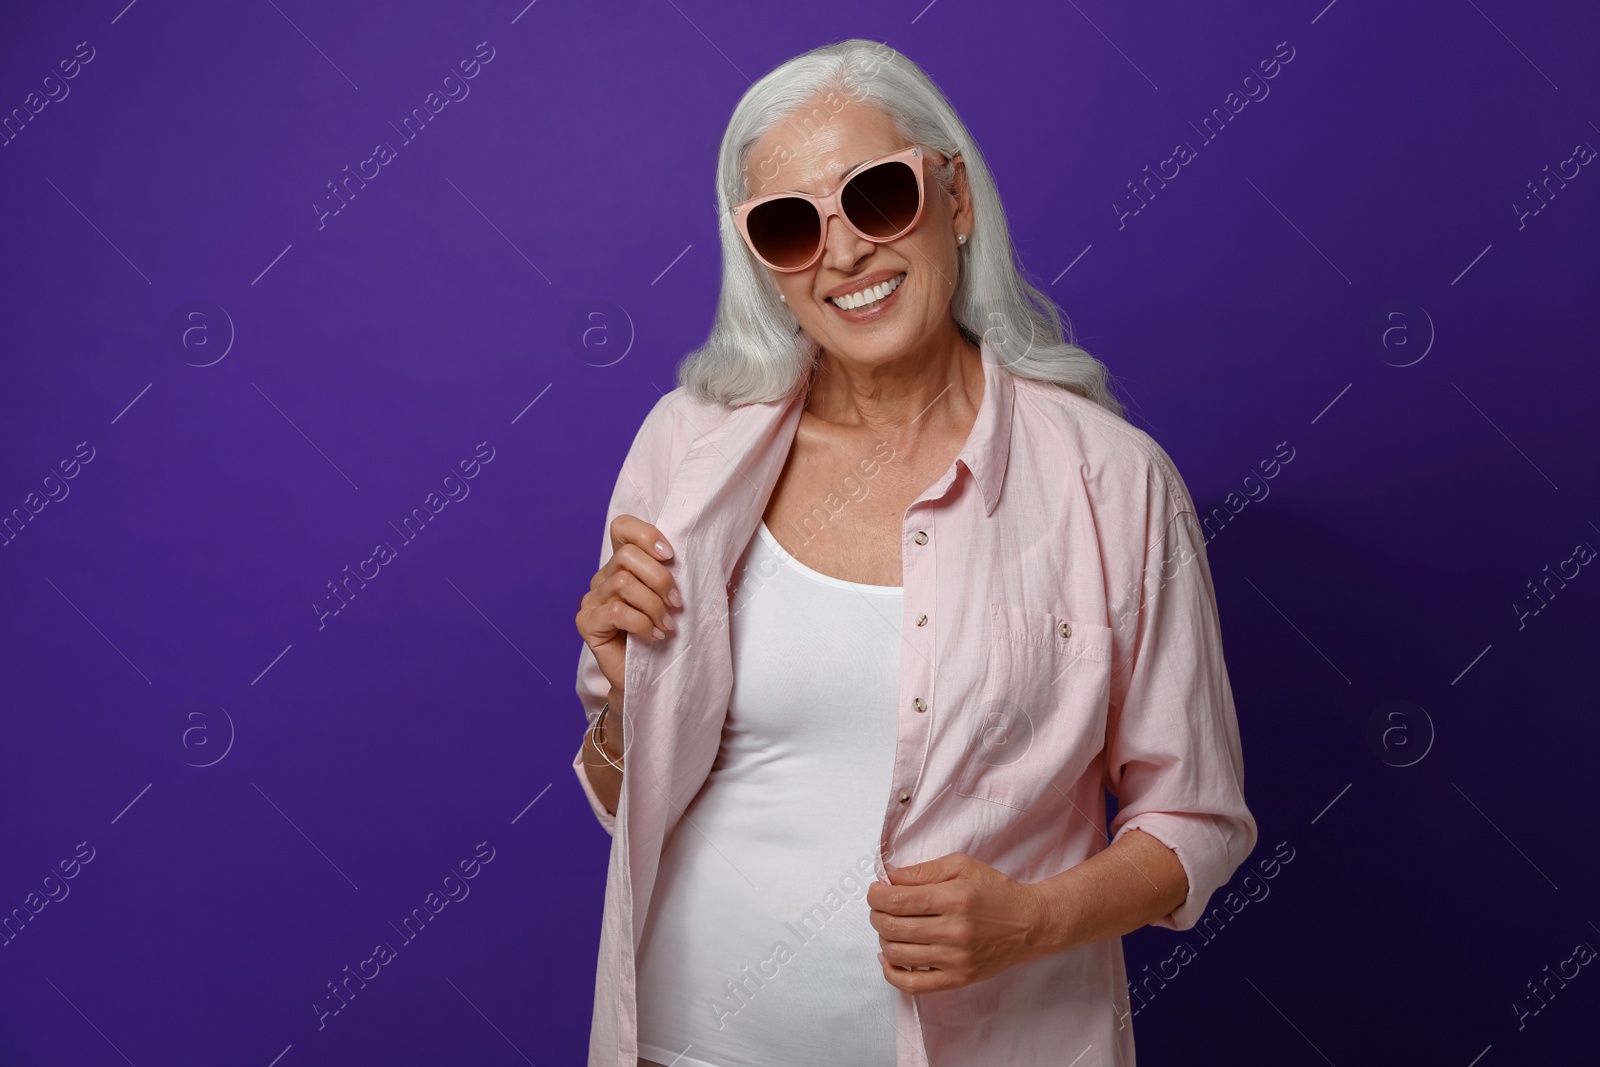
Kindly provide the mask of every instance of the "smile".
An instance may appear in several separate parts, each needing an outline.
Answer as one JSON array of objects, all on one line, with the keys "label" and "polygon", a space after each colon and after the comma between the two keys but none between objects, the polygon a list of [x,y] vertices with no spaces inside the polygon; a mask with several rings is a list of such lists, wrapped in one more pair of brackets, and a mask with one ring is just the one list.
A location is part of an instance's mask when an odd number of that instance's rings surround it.
[{"label": "smile", "polygon": [[882,283],[857,292],[838,297],[826,298],[828,302],[843,311],[869,310],[879,305],[898,289],[906,277],[906,273],[902,271],[899,275]]}]

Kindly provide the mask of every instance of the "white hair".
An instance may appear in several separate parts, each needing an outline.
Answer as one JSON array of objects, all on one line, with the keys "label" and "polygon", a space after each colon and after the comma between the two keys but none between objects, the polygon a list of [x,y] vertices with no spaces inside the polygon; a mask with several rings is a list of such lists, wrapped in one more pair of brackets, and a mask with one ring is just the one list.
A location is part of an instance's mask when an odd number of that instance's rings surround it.
[{"label": "white hair", "polygon": [[751,196],[745,168],[751,147],[786,117],[804,139],[846,104],[867,104],[883,111],[906,141],[938,150],[947,160],[933,171],[945,193],[954,192],[954,168],[948,157],[961,154],[973,210],[973,232],[958,254],[959,274],[951,299],[952,314],[965,340],[977,346],[981,337],[1000,361],[1018,376],[1059,384],[1125,418],[1122,406],[1109,390],[1107,366],[1074,343],[1070,320],[1019,272],[999,193],[977,143],[942,92],[919,66],[888,45],[854,38],[822,46],[786,61],[753,84],[736,105],[720,145],[716,178],[723,279],[715,320],[706,343],[687,356],[678,368],[678,383],[698,398],[735,406],[788,398],[808,381],[821,347],[804,332],[772,286],[765,266],[751,255],[729,213],[732,206]]}]

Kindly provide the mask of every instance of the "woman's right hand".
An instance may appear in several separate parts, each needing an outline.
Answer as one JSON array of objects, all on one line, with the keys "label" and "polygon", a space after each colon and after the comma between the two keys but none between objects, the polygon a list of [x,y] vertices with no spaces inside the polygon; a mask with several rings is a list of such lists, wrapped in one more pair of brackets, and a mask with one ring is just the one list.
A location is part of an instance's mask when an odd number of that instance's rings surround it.
[{"label": "woman's right hand", "polygon": [[603,674],[616,692],[624,692],[625,641],[627,632],[653,640],[660,640],[676,627],[668,612],[683,607],[674,578],[663,562],[674,557],[671,547],[657,528],[641,519],[627,514],[617,516],[610,528],[612,555],[591,579],[590,591],[583,596],[575,620],[578,631],[592,651]]}]

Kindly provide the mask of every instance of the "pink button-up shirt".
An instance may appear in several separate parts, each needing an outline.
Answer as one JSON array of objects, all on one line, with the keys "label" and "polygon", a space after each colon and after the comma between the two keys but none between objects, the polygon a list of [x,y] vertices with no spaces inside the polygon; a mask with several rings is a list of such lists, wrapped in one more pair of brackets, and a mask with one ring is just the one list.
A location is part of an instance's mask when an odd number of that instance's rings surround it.
[{"label": "pink button-up shirt", "polygon": [[[1138,828],[1173,848],[1188,876],[1188,899],[1154,925],[1188,930],[1255,845],[1258,828],[1243,799],[1242,755],[1211,578],[1191,497],[1168,455],[1149,435],[1062,387],[1014,376],[983,345],[984,392],[970,437],[950,468],[906,509],[902,525],[903,610],[897,731],[891,789],[883,799],[878,879],[887,882],[883,862],[904,866],[960,850],[1025,883],[1053,877],[1108,847],[1106,790],[1119,798],[1110,840]],[[696,400],[680,387],[665,395],[646,417],[624,462],[607,513],[600,563],[610,557],[609,523],[624,512],[656,524],[676,550],[670,566],[685,604],[663,641],[625,640],[625,780],[614,817],[596,798],[578,754],[572,766],[599,822],[613,836],[600,937],[589,1067],[636,1067],[636,959],[663,849],[706,780],[718,749],[733,680],[728,615],[733,568],[757,527],[794,440],[804,396],[734,408]],[[994,978],[955,990],[896,997],[897,1067],[1129,1067],[1136,1062],[1121,938],[1111,938],[1012,967]],[[586,643],[580,651],[576,690],[591,722],[610,689]],[[880,457],[865,456],[860,474],[867,481]]]}]

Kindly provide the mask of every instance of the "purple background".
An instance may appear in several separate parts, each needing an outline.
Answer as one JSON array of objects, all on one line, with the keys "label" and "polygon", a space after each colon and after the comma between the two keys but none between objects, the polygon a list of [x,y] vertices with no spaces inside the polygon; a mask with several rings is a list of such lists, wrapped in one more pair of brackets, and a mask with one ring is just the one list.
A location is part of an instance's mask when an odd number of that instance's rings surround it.
[{"label": "purple background", "polygon": [[[94,455],[0,551],[4,740],[0,779],[0,916],[12,913],[85,841],[94,858],[0,948],[0,1064],[573,1064],[585,1052],[608,846],[568,766],[581,738],[573,615],[596,562],[606,501],[634,430],[710,325],[720,274],[711,181],[725,118],[753,78],[804,49],[849,35],[887,41],[926,67],[973,129],[998,179],[1022,262],[1116,374],[1131,418],[1171,452],[1202,512],[1271,488],[1218,527],[1210,548],[1260,842],[1235,885],[1282,841],[1295,856],[1213,939],[1147,927],[1124,939],[1132,976],[1190,942],[1196,955],[1134,1016],[1142,1062],[1317,1063],[1568,1063],[1593,1053],[1600,977],[1590,965],[1520,1026],[1513,1002],[1600,930],[1594,838],[1596,567],[1585,567],[1521,625],[1515,606],[1582,543],[1600,547],[1595,400],[1600,175],[1591,164],[1518,225],[1529,182],[1600,138],[1594,12],[1572,4],[997,4],[515,3],[209,5],[111,0],[0,15],[0,114],[11,115],[84,40],[95,57],[0,149],[5,259],[0,514],[11,515],[83,441]],[[392,128],[485,40],[494,57],[410,144]],[[412,943],[393,927],[483,841],[494,856]],[[411,544],[391,530],[483,442],[494,456]],[[1193,128],[1283,42],[1295,56],[1210,144]],[[320,1030],[312,1004],[383,939],[400,945],[396,958]],[[321,227],[313,205],[381,139],[398,144],[394,161]],[[398,554],[320,630],[314,605],[382,539]],[[1182,139],[1199,155],[1120,228],[1114,205]],[[1270,482],[1245,482],[1283,441],[1295,455]]]}]

